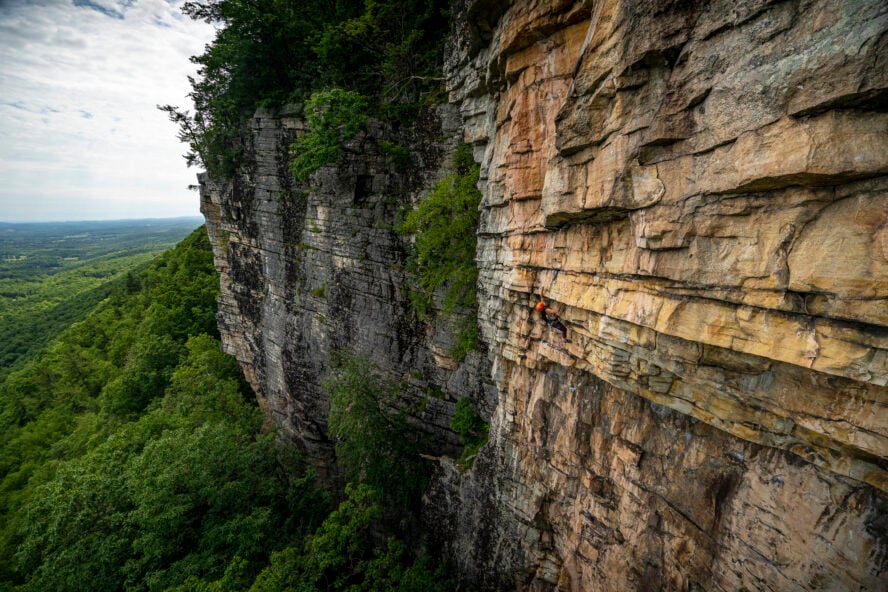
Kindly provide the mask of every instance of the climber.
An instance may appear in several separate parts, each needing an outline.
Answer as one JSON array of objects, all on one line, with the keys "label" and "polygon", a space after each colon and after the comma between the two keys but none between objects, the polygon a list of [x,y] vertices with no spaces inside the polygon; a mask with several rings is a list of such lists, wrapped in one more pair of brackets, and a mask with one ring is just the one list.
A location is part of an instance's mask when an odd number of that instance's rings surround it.
[{"label": "climber", "polygon": [[563,339],[565,343],[572,343],[567,337],[567,329],[559,317],[559,310],[548,308],[545,302],[541,290],[540,299],[535,308],[539,313],[544,322],[549,326],[561,332]]}]

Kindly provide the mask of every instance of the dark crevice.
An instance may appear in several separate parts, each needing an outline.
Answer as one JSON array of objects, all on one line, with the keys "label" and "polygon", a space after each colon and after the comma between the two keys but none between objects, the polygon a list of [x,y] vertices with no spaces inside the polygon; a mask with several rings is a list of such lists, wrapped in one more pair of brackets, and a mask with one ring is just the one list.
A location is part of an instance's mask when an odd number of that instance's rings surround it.
[{"label": "dark crevice", "polygon": [[840,96],[810,107],[788,114],[796,118],[801,118],[819,115],[828,111],[846,109],[881,113],[888,112],[888,89],[880,88],[861,92],[852,93]]}]

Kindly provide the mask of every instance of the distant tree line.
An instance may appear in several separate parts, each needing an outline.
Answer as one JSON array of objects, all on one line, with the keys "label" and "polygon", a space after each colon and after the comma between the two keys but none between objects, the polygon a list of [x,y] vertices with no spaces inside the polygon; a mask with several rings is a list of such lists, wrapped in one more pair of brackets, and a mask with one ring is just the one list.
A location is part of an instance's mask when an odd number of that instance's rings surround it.
[{"label": "distant tree line", "polygon": [[69,325],[82,319],[93,307],[116,290],[124,290],[131,284],[134,272],[144,268],[148,262],[192,232],[198,224],[195,218],[174,220],[44,223],[0,223],[0,382],[11,371],[39,351]]}]

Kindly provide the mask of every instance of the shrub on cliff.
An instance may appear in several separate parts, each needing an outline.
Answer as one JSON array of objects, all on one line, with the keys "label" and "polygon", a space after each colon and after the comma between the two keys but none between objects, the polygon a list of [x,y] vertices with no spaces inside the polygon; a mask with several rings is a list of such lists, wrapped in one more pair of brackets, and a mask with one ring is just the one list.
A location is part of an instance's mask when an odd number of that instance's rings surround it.
[{"label": "shrub on cliff", "polygon": [[428,482],[428,469],[418,455],[418,436],[408,425],[404,414],[395,407],[399,386],[380,375],[367,359],[347,352],[341,352],[334,356],[331,372],[324,385],[330,396],[329,433],[334,440],[338,463],[346,470],[349,480],[370,485],[381,492],[386,503],[393,507],[403,509],[415,507]]},{"label": "shrub on cliff", "polygon": [[464,145],[457,150],[453,158],[454,172],[435,184],[429,196],[408,213],[399,228],[401,233],[415,236],[414,248],[409,261],[409,269],[415,281],[410,295],[415,309],[422,318],[429,313],[433,296],[437,290],[442,290],[442,313],[451,316],[458,308],[469,312],[471,321],[460,327],[455,354],[463,355],[477,343],[477,328],[475,323],[477,268],[475,257],[481,193],[477,188],[481,168],[474,162],[470,147]]},{"label": "shrub on cliff", "polygon": [[358,93],[337,88],[312,94],[305,106],[305,117],[310,131],[299,137],[291,147],[295,157],[290,166],[292,172],[297,180],[304,180],[320,167],[337,162],[342,157],[344,143],[353,138],[364,125],[367,119],[367,99]]},{"label": "shrub on cliff", "polygon": [[455,413],[450,425],[451,429],[458,433],[465,448],[457,461],[457,465],[464,470],[471,467],[478,452],[488,441],[489,425],[477,415],[472,398],[462,398],[457,403]]},{"label": "shrub on cliff", "polygon": [[337,88],[355,92],[371,99],[376,117],[398,121],[407,120],[426,97],[439,95],[443,39],[449,28],[446,0],[353,0],[331,3],[321,0],[196,0],[184,4],[185,15],[218,25],[216,36],[202,55],[191,58],[198,67],[197,76],[190,79],[196,112],[192,115],[173,106],[161,107],[180,128],[179,139],[189,145],[188,164],[202,163],[213,174],[230,178],[243,155],[241,136],[247,133],[244,125],[259,105],[278,106],[288,102],[304,102],[316,90]]}]

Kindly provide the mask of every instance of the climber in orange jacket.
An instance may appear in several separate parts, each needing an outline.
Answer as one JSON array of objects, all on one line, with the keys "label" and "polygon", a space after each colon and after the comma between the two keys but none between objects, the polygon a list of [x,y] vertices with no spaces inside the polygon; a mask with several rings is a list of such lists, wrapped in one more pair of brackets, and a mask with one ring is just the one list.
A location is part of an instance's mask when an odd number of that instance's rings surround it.
[{"label": "climber in orange jacket", "polygon": [[540,300],[534,309],[539,312],[542,319],[547,325],[561,332],[565,343],[572,343],[567,337],[567,328],[560,319],[559,314],[559,310],[548,308],[545,302],[541,291],[540,296]]}]

